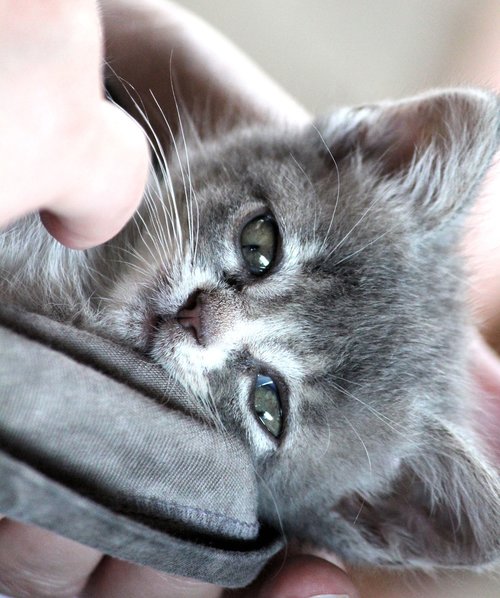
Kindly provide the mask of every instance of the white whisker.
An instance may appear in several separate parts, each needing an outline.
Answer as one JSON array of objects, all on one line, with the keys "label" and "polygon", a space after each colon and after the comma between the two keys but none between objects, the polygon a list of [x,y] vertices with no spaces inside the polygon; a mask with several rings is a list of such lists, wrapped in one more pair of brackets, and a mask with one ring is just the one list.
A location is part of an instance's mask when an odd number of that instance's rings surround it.
[{"label": "white whisker", "polygon": [[380,421],[386,425],[398,435],[404,435],[404,429],[399,430],[398,427],[402,427],[399,424],[380,412],[369,404],[355,396],[355,395],[333,382],[331,383],[338,391],[361,404],[377,417]]},{"label": "white whisker", "polygon": [[331,231],[334,221],[340,197],[340,172],[336,161],[330,149],[323,136],[317,127],[314,124],[313,126],[328,154],[332,161],[336,171],[337,177],[337,188],[335,202],[334,207],[326,233],[322,244],[319,250],[319,254],[322,252],[327,242],[328,237]]}]

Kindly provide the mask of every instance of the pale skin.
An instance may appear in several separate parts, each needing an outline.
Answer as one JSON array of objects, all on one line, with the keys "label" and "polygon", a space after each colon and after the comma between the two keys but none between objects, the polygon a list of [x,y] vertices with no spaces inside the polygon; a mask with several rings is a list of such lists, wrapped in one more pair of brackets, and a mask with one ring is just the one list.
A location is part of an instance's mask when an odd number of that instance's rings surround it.
[{"label": "pale skin", "polygon": [[[104,100],[101,83],[102,22],[106,32],[106,53],[116,71],[150,102],[150,88],[168,116],[176,121],[170,88],[164,80],[174,50],[177,87],[189,109],[191,100],[209,93],[214,100],[205,116],[215,123],[218,117],[255,119],[263,122],[283,119],[302,124],[310,115],[216,32],[190,14],[163,0],[105,0],[99,14],[94,0],[6,0],[0,2],[0,68],[4,81],[0,95],[0,177],[3,195],[0,201],[0,225],[5,225],[30,211],[41,211],[44,223],[58,240],[73,248],[89,247],[109,239],[125,224],[139,203],[146,180],[149,155],[143,132],[130,118]],[[151,569],[103,556],[100,552],[43,530],[3,518],[0,522],[0,592],[23,596],[126,596],[215,598],[225,595],[221,588],[193,580],[161,574]],[[250,590],[229,595],[294,598],[328,594],[346,594],[354,598],[360,595],[351,580],[330,555],[318,556],[310,554],[280,555]],[[500,396],[500,361],[478,340],[475,371],[479,388],[489,388],[497,403],[491,400],[490,413],[497,413]],[[475,290],[490,313],[500,314],[500,292]],[[494,265],[500,267],[500,247]],[[377,598],[372,584],[368,596]],[[387,590],[381,589],[380,597],[387,596]]]}]

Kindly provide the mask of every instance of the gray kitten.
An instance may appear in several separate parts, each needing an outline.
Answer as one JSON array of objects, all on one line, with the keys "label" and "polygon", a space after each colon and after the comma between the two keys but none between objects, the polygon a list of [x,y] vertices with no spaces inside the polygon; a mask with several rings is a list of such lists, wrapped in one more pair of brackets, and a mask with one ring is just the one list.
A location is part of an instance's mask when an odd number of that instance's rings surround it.
[{"label": "gray kitten", "polygon": [[457,248],[463,219],[499,143],[500,107],[496,97],[477,90],[452,90],[399,101],[336,111],[325,119],[298,130],[252,128],[240,130],[211,141],[182,140],[154,175],[139,214],[117,238],[94,250],[79,253],[59,246],[33,216],[8,229],[0,239],[2,277],[0,298],[107,335],[144,352],[163,365],[190,391],[201,411],[246,438],[259,477],[262,518],[290,535],[333,550],[349,562],[412,567],[465,567],[486,565],[500,559],[500,480],[478,450],[470,428],[467,341],[471,325],[464,304],[464,278]]}]

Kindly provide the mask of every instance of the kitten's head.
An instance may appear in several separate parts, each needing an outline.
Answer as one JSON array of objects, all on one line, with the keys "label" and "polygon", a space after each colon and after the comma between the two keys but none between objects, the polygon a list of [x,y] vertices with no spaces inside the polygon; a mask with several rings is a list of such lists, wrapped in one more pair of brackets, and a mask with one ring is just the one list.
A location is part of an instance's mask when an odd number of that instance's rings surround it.
[{"label": "kitten's head", "polygon": [[334,549],[350,560],[387,564],[467,566],[489,562],[499,557],[499,481],[474,450],[464,423],[463,401],[467,392],[467,317],[463,309],[464,291],[456,251],[462,217],[484,174],[498,142],[499,112],[496,98],[477,91],[451,91],[398,102],[337,111],[328,118],[297,132],[246,130],[198,148],[188,147],[189,161],[183,159],[164,188],[177,199],[179,212],[158,206],[154,184],[144,207],[134,249],[143,257],[125,277],[127,289],[135,280],[135,293],[123,298],[119,321],[122,333],[168,368],[205,406],[213,404],[225,426],[236,428],[247,440],[261,481],[262,514],[277,525],[282,520],[287,532]]}]

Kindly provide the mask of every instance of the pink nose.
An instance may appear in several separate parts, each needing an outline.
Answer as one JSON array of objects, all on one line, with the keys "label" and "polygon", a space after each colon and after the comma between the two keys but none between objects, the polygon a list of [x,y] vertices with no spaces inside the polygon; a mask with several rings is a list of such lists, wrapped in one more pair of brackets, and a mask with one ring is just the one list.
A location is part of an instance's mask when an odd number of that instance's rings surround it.
[{"label": "pink nose", "polygon": [[183,328],[191,333],[196,341],[200,344],[202,344],[202,311],[200,299],[200,291],[198,290],[189,296],[185,303],[178,312],[176,316],[177,321]]}]

